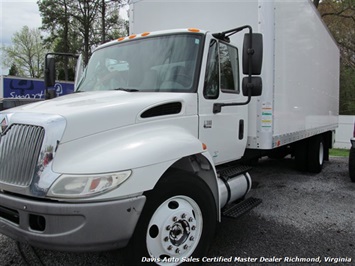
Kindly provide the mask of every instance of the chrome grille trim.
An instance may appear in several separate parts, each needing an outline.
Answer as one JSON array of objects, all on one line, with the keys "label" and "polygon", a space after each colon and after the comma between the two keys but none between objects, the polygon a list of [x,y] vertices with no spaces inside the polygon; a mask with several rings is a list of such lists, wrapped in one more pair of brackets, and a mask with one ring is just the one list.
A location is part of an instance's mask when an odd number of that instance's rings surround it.
[{"label": "chrome grille trim", "polygon": [[3,134],[0,139],[0,183],[9,184],[17,186],[26,187],[30,185],[35,173],[40,153],[44,138],[45,132],[44,128],[39,126],[20,124],[12,124]]}]

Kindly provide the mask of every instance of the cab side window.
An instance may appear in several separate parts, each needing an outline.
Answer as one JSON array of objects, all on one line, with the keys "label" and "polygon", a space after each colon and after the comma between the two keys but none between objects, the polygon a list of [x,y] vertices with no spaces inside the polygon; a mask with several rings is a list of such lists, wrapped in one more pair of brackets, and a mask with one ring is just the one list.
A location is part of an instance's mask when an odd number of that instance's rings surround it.
[{"label": "cab side window", "polygon": [[223,43],[219,43],[220,65],[220,86],[222,91],[225,92],[235,93],[239,93],[239,72],[238,55],[238,51],[236,48]]},{"label": "cab side window", "polygon": [[220,91],[227,93],[240,93],[239,84],[239,69],[238,52],[237,48],[231,46],[223,43],[219,43],[215,40],[212,40],[210,44],[206,72],[205,76],[204,93],[204,97],[208,99],[217,99]]},{"label": "cab side window", "polygon": [[218,98],[219,94],[219,63],[218,48],[218,44],[216,40],[212,40],[210,44],[210,45],[207,64],[205,77],[204,92],[204,97],[208,99],[214,99]]}]

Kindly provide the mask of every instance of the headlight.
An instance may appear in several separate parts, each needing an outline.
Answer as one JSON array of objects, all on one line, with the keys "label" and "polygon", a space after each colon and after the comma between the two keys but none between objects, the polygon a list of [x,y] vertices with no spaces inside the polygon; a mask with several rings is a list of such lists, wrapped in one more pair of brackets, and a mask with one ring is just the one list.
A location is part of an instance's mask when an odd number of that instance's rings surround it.
[{"label": "headlight", "polygon": [[113,189],[117,187],[129,178],[131,174],[130,170],[127,171],[114,173],[101,174],[93,175],[73,175],[65,174],[59,177],[54,183],[48,191],[47,196],[59,198],[77,198],[88,197],[103,193]]}]

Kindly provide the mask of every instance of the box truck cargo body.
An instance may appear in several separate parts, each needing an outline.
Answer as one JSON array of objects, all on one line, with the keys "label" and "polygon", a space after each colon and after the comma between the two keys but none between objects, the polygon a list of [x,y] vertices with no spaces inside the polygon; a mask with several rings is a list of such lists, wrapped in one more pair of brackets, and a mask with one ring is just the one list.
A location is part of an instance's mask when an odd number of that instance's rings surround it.
[{"label": "box truck cargo body", "polygon": [[[0,233],[38,247],[73,251],[113,249],[128,246],[127,265],[139,265],[147,262],[162,265],[177,265],[190,261],[201,263],[213,238],[217,222],[224,216],[236,218],[260,204],[261,200],[247,196],[252,184],[249,168],[243,164],[246,160],[266,155],[275,156],[293,153],[300,168],[313,172],[319,172],[331,146],[332,134],[337,125],[339,50],[309,1],[152,1],[144,0],[130,2],[130,23],[131,35],[103,44],[96,49],[83,72],[77,71],[75,90],[73,94],[0,112]],[[49,86],[55,79],[54,58],[46,58],[46,82]]]},{"label": "box truck cargo body", "polygon": [[[249,104],[248,127],[248,140],[247,147],[251,149],[271,149],[325,132],[334,130],[338,124],[339,96],[339,50],[336,43],[321,19],[312,2],[308,0],[262,1],[246,1],[230,0],[218,2],[198,0],[184,1],[132,0],[130,8],[130,30],[131,34],[148,31],[166,29],[196,27],[213,32],[217,32],[233,28],[237,25],[250,24],[255,31],[263,34],[264,49],[262,78],[263,82],[263,94]],[[238,47],[242,47],[242,35],[234,35],[229,39]]]}]

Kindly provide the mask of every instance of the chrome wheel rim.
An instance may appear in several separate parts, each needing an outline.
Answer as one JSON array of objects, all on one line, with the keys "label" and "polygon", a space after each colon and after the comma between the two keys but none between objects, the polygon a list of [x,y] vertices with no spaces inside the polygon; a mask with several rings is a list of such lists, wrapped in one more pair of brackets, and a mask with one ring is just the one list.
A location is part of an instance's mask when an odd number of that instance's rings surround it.
[{"label": "chrome wheel rim", "polygon": [[152,259],[159,265],[177,265],[181,263],[183,258],[187,258],[191,256],[196,248],[201,238],[203,223],[203,218],[201,210],[195,201],[189,197],[185,196],[174,196],[161,204],[154,213],[148,225],[148,228],[146,236],[146,243],[148,252]]}]

